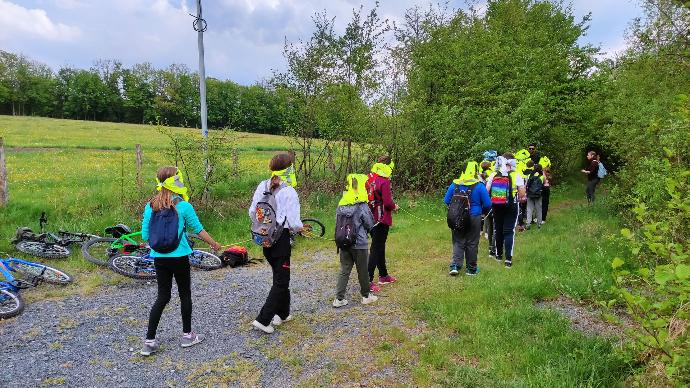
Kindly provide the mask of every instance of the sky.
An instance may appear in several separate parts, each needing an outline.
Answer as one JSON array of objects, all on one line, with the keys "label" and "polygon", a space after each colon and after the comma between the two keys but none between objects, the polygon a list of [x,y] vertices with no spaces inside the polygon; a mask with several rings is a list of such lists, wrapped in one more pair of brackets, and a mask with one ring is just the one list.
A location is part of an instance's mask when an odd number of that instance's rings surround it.
[{"label": "sky", "polygon": [[[50,66],[55,70],[63,66],[90,68],[96,59],[118,59],[126,66],[148,61],[157,67],[166,67],[173,63],[187,64],[191,70],[198,70],[197,35],[192,26],[193,18],[189,13],[196,13],[196,0],[0,0],[0,49],[14,53],[20,53]],[[247,85],[269,78],[274,70],[284,70],[285,63],[282,54],[285,40],[292,41],[309,38],[313,27],[311,16],[316,12],[325,10],[329,16],[336,16],[336,28],[342,29],[350,19],[353,9],[362,4],[368,9],[374,4],[372,0],[203,0],[203,15],[209,25],[204,37],[207,76],[230,80]],[[580,41],[600,46],[609,58],[625,49],[625,32],[630,22],[642,13],[639,0],[572,0],[573,13],[579,18],[591,11],[592,15],[589,32]],[[416,4],[426,7],[429,0],[380,0],[380,15],[390,21],[400,21],[406,9]],[[450,8],[466,8],[465,0],[450,0]],[[473,0],[481,8],[482,0]]]}]

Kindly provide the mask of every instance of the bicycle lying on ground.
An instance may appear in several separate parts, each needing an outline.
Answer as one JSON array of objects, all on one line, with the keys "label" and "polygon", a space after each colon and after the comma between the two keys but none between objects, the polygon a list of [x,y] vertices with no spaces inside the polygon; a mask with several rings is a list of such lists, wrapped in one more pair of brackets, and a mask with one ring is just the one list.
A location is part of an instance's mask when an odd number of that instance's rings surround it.
[{"label": "bicycle lying on ground", "polygon": [[[128,225],[118,224],[105,229],[105,233],[114,237],[101,237],[93,239],[82,246],[82,253],[87,260],[98,265],[108,266],[117,273],[137,279],[151,279],[156,277],[154,269],[153,276],[149,276],[154,264],[148,262],[150,249],[148,245],[141,240],[141,232],[132,232]],[[192,253],[189,257],[189,263],[193,267],[208,270],[218,269],[224,265],[221,259],[211,252],[211,247],[196,234],[187,233],[187,237],[192,248]]]},{"label": "bicycle lying on ground", "polygon": [[[41,281],[54,284],[67,284],[72,282],[72,277],[66,273],[52,267],[41,264],[10,257],[4,259],[0,258],[0,272],[6,280],[0,282],[0,319],[6,319],[18,315],[23,311],[25,304],[19,293],[21,289],[34,287]],[[30,281],[15,278],[13,272],[21,273],[31,279]]]},{"label": "bicycle lying on ground", "polygon": [[[86,259],[96,264],[108,266],[117,273],[137,279],[155,279],[155,268],[153,264],[153,259],[149,255],[150,249],[147,244],[141,241],[141,232],[132,233],[128,226],[121,224],[105,229],[106,234],[111,234],[113,238],[96,238],[83,245],[82,252]],[[202,239],[197,234],[186,234],[193,251],[189,256],[190,266],[205,270],[214,270],[222,267],[222,261]]]},{"label": "bicycle lying on ground", "polygon": [[325,226],[320,220],[312,218],[305,218],[301,220],[303,225],[303,230],[298,233],[292,233],[290,237],[290,244],[293,245],[295,244],[295,237],[299,235],[305,238],[322,238],[325,234]]},{"label": "bicycle lying on ground", "polygon": [[81,245],[90,240],[99,237],[91,234],[65,231],[51,232],[45,232],[45,226],[47,219],[44,211],[39,220],[40,230],[39,234],[34,233],[29,227],[18,227],[15,237],[12,241],[18,251],[37,257],[48,258],[65,258],[69,256],[71,252],[68,248],[70,245],[77,244]]}]

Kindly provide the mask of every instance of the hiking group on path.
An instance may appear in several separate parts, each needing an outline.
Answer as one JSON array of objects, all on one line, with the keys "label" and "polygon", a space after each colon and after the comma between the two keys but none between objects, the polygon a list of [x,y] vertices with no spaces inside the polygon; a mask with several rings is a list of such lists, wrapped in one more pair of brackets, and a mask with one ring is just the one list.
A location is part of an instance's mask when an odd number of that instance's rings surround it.
[{"label": "hiking group on path", "polygon": [[[444,198],[447,209],[447,223],[451,230],[452,254],[449,274],[455,277],[465,265],[466,275],[473,276],[480,272],[477,263],[479,241],[483,231],[489,242],[489,254],[510,269],[513,263],[515,229],[540,228],[546,221],[552,180],[550,160],[536,151],[536,145],[532,144],[526,150],[498,155],[496,151],[486,151],[482,162],[469,161],[462,165],[462,174],[450,184]],[[392,214],[400,209],[393,199],[391,182],[394,164],[389,156],[381,156],[368,174],[348,174],[346,188],[337,206],[334,240],[339,253],[340,267],[332,306],[338,308],[347,305],[346,289],[353,266],[357,271],[362,304],[366,305],[375,302],[381,285],[394,283],[397,279],[389,274],[386,264],[386,243],[393,220]],[[150,312],[148,327],[141,354],[147,357],[160,349],[155,337],[162,312],[171,298],[172,279],[177,283],[183,324],[181,347],[189,347],[204,341],[204,336],[193,332],[191,326],[192,309],[190,264],[187,257],[192,251],[184,235],[188,227],[218,252],[222,247],[206,232],[189,200],[181,171],[176,167],[163,167],[157,171],[157,193],[145,207],[142,225],[142,238],[149,243],[156,271],[158,294]],[[252,326],[267,334],[274,333],[275,327],[292,320],[290,284],[291,235],[303,231],[296,177],[291,153],[278,153],[269,161],[271,177],[257,185],[248,213],[252,223],[252,240],[263,248],[263,253],[272,270],[272,287]],[[592,151],[587,156],[589,164],[583,172],[588,175],[587,198],[593,203],[595,186],[603,176],[596,153]],[[377,268],[379,281],[374,281]]]}]

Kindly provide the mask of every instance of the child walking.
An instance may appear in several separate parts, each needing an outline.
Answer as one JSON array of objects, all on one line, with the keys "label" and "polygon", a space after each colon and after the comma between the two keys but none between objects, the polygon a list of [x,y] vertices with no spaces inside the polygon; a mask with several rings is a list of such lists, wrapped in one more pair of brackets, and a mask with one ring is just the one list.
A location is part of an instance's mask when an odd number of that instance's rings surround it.
[{"label": "child walking", "polygon": [[541,228],[542,222],[542,214],[543,210],[542,205],[542,200],[544,184],[545,179],[542,170],[542,166],[539,164],[534,165],[532,174],[529,176],[527,184],[527,229],[530,229],[533,222],[533,218],[536,212],[536,224],[538,228]]},{"label": "child walking", "polygon": [[175,166],[160,168],[157,173],[157,193],[145,207],[142,224],[142,239],[149,242],[151,248],[150,255],[154,260],[158,291],[156,300],[150,311],[147,334],[140,354],[148,356],[160,349],[155,340],[156,332],[163,310],[171,298],[172,280],[176,281],[181,304],[181,311],[183,327],[181,343],[181,347],[190,347],[203,341],[204,337],[192,331],[191,327],[192,307],[190,266],[188,256],[193,252],[186,237],[186,226],[198,235],[216,251],[220,250],[221,246],[205,231],[197,216],[193,207],[188,201],[189,197],[180,171]]},{"label": "child walking", "polygon": [[[379,285],[389,284],[397,281],[397,279],[389,274],[386,264],[386,244],[390,228],[393,224],[392,213],[400,208],[393,199],[391,184],[391,177],[394,164],[389,156],[383,156],[378,159],[378,163],[373,165],[367,181],[367,189],[369,200],[369,206],[374,218],[376,224],[371,231],[372,243],[370,249],[368,261],[368,266],[370,285],[370,291],[376,293],[380,291]],[[378,284],[374,282],[374,275],[377,268],[379,272]]]},{"label": "child walking", "polygon": [[293,159],[289,153],[279,153],[272,158],[269,164],[272,178],[262,181],[257,187],[249,211],[252,222],[265,215],[257,213],[257,204],[268,194],[274,197],[276,207],[275,211],[276,223],[280,229],[278,238],[271,246],[263,248],[263,253],[272,269],[273,284],[265,302],[252,326],[257,329],[269,334],[274,332],[274,327],[292,319],[290,312],[290,268],[291,248],[290,237],[291,231],[298,234],[303,227],[300,217],[300,205],[298,195],[294,188],[297,184],[294,171],[291,167]]},{"label": "child walking", "polygon": [[463,229],[452,229],[452,257],[449,275],[454,276],[458,275],[466,261],[466,275],[473,276],[480,272],[477,263],[478,249],[481,231],[482,214],[486,215],[491,210],[492,204],[485,185],[479,178],[479,166],[475,161],[466,163],[465,168],[459,179],[454,180],[449,186],[443,201],[447,206],[451,206],[452,200],[463,193],[467,198],[467,203],[469,207],[468,222]]},{"label": "child walking", "polygon": [[350,174],[347,178],[348,185],[338,205],[336,212],[336,244],[338,239],[338,231],[342,228],[352,227],[352,231],[342,230],[355,238],[354,245],[349,247],[339,248],[340,260],[340,272],[337,279],[336,296],[332,304],[336,308],[347,305],[349,301],[345,297],[346,289],[353,265],[356,267],[362,300],[362,304],[369,304],[376,301],[378,297],[371,293],[368,272],[368,233],[374,226],[374,219],[368,205],[368,196],[365,187],[367,175],[361,174]]}]

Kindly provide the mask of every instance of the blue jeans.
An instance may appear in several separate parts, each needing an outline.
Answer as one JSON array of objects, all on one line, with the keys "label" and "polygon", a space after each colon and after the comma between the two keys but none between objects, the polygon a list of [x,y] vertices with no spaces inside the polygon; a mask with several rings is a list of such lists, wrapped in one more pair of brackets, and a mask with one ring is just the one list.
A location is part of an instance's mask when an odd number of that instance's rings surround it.
[{"label": "blue jeans", "polygon": [[506,261],[512,261],[513,253],[515,228],[517,223],[518,213],[518,204],[514,204],[509,206],[493,206],[493,212],[494,220],[495,240],[496,248],[498,257],[503,257],[504,253]]}]

